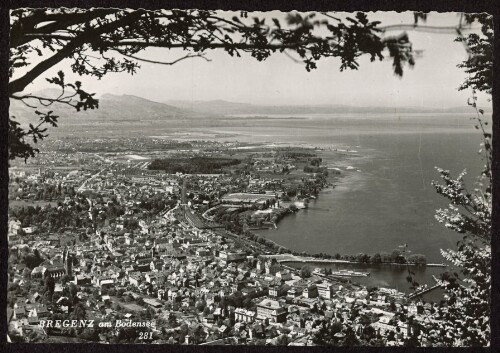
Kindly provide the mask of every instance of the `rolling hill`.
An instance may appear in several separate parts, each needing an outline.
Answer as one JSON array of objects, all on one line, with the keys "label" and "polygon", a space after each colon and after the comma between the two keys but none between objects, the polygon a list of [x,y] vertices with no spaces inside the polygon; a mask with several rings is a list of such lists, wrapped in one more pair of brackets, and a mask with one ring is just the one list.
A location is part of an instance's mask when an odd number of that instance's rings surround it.
[{"label": "rolling hill", "polygon": [[[99,109],[77,112],[74,108],[64,104],[59,103],[55,103],[49,107],[45,107],[40,104],[34,99],[29,99],[25,101],[32,105],[36,106],[39,110],[45,112],[53,109],[55,115],[60,116],[60,120],[68,123],[88,121],[98,121],[102,123],[109,122],[132,122],[164,120],[174,120],[196,118],[202,114],[166,104],[156,102],[143,98],[131,95],[123,95],[103,94],[99,99]],[[33,121],[34,115],[34,109],[28,107],[20,101],[11,99],[10,104],[9,115],[14,116],[22,123],[28,121]],[[45,90],[33,94],[51,98],[55,96],[58,92],[54,90]]]}]

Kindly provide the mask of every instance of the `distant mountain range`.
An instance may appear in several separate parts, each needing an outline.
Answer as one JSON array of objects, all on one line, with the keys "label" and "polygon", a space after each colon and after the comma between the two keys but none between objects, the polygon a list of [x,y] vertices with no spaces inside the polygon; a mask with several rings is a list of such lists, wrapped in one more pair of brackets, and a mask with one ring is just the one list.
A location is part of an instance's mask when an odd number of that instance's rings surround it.
[{"label": "distant mountain range", "polygon": [[[42,111],[52,110],[63,119],[68,122],[81,123],[85,121],[98,121],[102,123],[109,123],[122,121],[126,122],[155,121],[163,120],[174,121],[194,119],[202,117],[207,118],[214,118],[233,115],[272,115],[277,114],[281,115],[362,113],[390,113],[394,114],[405,113],[472,113],[471,108],[467,106],[443,109],[412,107],[393,108],[387,107],[358,107],[343,105],[293,105],[287,106],[281,105],[273,106],[257,105],[244,103],[230,102],[222,100],[204,101],[190,101],[170,100],[163,103],[153,101],[133,95],[121,95],[105,94],[99,97],[99,109],[84,111],[77,113],[74,108],[57,102],[49,107],[44,107],[34,99],[28,99],[27,102]],[[14,115],[19,122],[34,122],[34,109],[28,107],[20,101],[10,99],[10,116]],[[45,97],[54,98],[59,94],[59,90],[47,89],[33,94]]]},{"label": "distant mountain range", "polygon": [[250,115],[254,114],[259,115],[272,115],[276,114],[280,115],[287,114],[331,114],[354,113],[391,113],[395,114],[402,113],[471,113],[471,108],[465,105],[463,107],[443,108],[401,107],[362,107],[343,105],[279,105],[273,106],[231,102],[222,100],[202,101],[168,100],[166,103],[180,108],[205,114],[218,115]]},{"label": "distant mountain range", "polygon": [[[48,107],[44,107],[36,99],[26,99],[27,104],[36,106],[39,110],[45,112],[53,109],[55,115],[59,116],[66,121],[81,120],[85,120],[89,121],[98,120],[102,122],[121,121],[141,121],[164,120],[173,120],[191,118],[196,118],[202,114],[166,104],[156,102],[143,98],[131,95],[121,95],[105,94],[99,97],[99,109],[76,112],[76,109],[67,105],[59,103],[55,103]],[[34,117],[34,109],[30,108],[20,101],[11,99],[9,114],[16,116],[16,119],[22,122],[28,119],[32,122]],[[60,92],[56,90],[43,90],[32,94],[51,98],[56,97]]]}]

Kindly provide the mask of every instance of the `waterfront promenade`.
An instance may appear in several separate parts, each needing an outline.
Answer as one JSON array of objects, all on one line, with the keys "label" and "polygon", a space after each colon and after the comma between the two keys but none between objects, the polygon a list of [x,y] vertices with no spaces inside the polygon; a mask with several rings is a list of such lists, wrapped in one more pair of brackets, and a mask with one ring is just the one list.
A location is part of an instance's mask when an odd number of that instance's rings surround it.
[{"label": "waterfront promenade", "polygon": [[[335,259],[326,259],[318,258],[307,256],[299,256],[291,254],[274,254],[270,255],[265,255],[265,257],[272,259],[276,259],[279,263],[288,262],[316,263],[329,263],[336,264],[334,263],[343,264],[361,264],[364,262],[351,261],[347,260]],[[410,263],[406,263],[402,264],[398,263],[387,263],[381,263],[385,265],[406,266],[421,266],[416,264]],[[427,264],[422,266],[434,267],[447,267],[447,265],[443,263],[439,264],[431,263],[433,264]]]}]

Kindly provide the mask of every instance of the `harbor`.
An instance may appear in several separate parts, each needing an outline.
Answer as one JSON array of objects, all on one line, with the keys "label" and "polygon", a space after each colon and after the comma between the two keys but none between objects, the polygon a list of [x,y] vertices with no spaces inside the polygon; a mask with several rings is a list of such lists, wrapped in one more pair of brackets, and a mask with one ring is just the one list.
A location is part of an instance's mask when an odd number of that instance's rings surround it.
[{"label": "harbor", "polygon": [[[280,263],[294,262],[307,263],[316,263],[339,264],[368,264],[364,262],[345,260],[339,259],[335,259],[317,258],[309,256],[301,256],[290,254],[274,254],[272,255],[264,255],[268,258],[275,259]],[[448,266],[443,263],[417,264],[413,263],[403,263],[387,262],[380,264],[386,265],[407,267],[407,266],[430,267],[446,268]]]}]

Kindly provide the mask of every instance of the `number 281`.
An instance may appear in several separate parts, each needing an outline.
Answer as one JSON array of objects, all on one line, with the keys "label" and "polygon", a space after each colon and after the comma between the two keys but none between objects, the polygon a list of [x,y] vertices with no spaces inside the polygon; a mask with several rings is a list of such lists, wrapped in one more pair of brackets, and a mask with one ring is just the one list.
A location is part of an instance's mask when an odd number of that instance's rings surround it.
[{"label": "number 281", "polygon": [[139,332],[139,339],[144,340],[149,340],[153,339],[153,332]]}]

